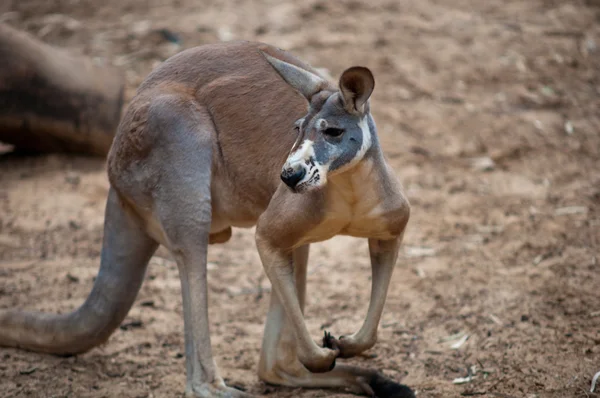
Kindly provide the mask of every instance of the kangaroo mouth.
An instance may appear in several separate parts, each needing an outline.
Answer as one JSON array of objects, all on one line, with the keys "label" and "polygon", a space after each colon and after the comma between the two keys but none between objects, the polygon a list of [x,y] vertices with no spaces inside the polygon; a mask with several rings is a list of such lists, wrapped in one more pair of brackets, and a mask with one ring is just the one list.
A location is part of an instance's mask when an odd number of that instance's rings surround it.
[{"label": "kangaroo mouth", "polygon": [[315,167],[310,170],[306,172],[306,176],[293,187],[290,187],[294,193],[302,193],[318,189],[325,185],[325,180],[323,170],[320,168]]}]

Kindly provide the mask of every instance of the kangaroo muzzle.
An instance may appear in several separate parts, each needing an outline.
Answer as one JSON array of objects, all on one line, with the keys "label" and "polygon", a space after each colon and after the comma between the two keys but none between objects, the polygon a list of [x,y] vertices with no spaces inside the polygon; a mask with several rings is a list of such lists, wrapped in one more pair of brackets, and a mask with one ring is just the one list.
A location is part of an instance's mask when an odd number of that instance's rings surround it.
[{"label": "kangaroo muzzle", "polygon": [[288,158],[282,169],[280,177],[285,184],[294,192],[299,193],[308,191],[319,188],[325,185],[327,180],[327,171],[328,165],[322,165],[318,163],[315,156],[314,143],[310,140],[305,140]]},{"label": "kangaroo muzzle", "polygon": [[303,180],[306,175],[306,169],[303,167],[296,168],[290,167],[284,169],[281,174],[281,180],[290,188],[294,189],[299,182]]}]

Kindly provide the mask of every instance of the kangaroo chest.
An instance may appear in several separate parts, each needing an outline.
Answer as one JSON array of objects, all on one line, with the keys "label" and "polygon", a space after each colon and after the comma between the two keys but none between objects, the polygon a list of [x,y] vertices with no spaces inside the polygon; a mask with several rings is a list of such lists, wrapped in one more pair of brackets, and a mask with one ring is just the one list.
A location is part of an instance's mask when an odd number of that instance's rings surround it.
[{"label": "kangaroo chest", "polygon": [[341,179],[333,179],[328,183],[322,218],[319,223],[305,234],[300,241],[299,245],[323,241],[331,238],[336,235],[345,235],[364,238],[391,239],[395,236],[389,224],[387,215],[393,210],[393,198],[396,193],[386,191],[378,178],[369,179],[355,173],[353,176]]},{"label": "kangaroo chest", "polygon": [[389,229],[385,219],[385,210],[379,206],[375,206],[362,212],[357,212],[357,209],[347,204],[336,203],[327,208],[325,215],[321,222],[314,228],[307,232],[301,239],[298,246],[327,240],[337,235],[345,235],[364,238],[392,239],[394,236]]}]

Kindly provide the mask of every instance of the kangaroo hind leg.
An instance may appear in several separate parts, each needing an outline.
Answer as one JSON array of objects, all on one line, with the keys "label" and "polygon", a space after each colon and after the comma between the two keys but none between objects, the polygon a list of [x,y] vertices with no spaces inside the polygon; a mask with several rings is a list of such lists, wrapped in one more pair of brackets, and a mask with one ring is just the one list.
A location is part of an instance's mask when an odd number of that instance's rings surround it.
[{"label": "kangaroo hind leg", "polygon": [[181,284],[184,318],[187,381],[185,394],[196,397],[250,397],[241,391],[226,386],[220,374],[212,354],[208,315],[207,256],[212,216],[211,201],[212,145],[214,130],[209,114],[191,99],[173,95],[162,95],[154,99],[149,109],[147,127],[151,136],[156,138],[148,161],[148,167],[157,171],[160,183],[152,192],[153,205],[152,216],[164,239],[163,244],[170,250],[177,262]]}]

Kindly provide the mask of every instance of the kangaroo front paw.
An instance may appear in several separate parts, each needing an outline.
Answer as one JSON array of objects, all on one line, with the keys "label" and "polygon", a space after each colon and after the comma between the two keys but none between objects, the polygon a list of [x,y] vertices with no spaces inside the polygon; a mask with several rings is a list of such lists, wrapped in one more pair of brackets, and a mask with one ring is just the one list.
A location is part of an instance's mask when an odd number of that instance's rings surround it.
[{"label": "kangaroo front paw", "polygon": [[303,355],[300,353],[298,353],[298,358],[303,365],[312,373],[322,373],[330,371],[334,368],[336,363],[336,359],[339,355],[339,351],[335,348],[318,348],[318,351],[314,352],[309,355]]},{"label": "kangaroo front paw", "polygon": [[339,351],[338,358],[351,358],[373,347],[376,341],[376,337],[371,339],[357,339],[354,335],[346,336],[342,336],[338,339],[332,336],[331,333],[325,331],[325,334],[323,340],[323,347],[325,347]]},{"label": "kangaroo front paw", "polygon": [[335,349],[337,348],[337,342],[338,340],[325,330],[324,332],[324,336],[322,341],[323,345],[324,348]]}]

